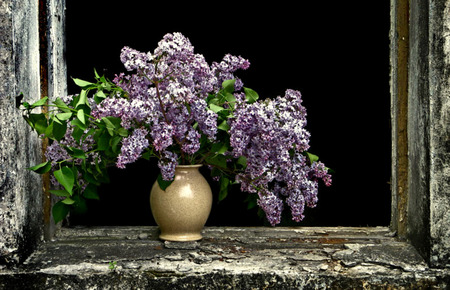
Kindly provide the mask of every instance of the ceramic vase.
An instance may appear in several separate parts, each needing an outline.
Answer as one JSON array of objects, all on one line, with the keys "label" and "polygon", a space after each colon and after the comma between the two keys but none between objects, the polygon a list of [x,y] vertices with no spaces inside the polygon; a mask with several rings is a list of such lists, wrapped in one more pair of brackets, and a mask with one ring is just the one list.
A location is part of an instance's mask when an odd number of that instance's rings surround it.
[{"label": "ceramic vase", "polygon": [[176,167],[174,180],[169,187],[164,190],[161,189],[157,181],[153,185],[150,196],[150,203],[153,216],[160,229],[160,239],[170,241],[193,241],[202,239],[202,230],[210,214],[212,203],[212,194],[210,186],[199,170],[202,165],[180,165]]}]

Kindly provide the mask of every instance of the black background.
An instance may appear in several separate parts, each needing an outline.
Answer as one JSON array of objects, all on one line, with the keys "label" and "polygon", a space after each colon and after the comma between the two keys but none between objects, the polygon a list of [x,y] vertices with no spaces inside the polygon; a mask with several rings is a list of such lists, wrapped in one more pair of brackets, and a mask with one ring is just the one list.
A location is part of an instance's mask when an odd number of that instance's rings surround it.
[{"label": "black background", "polygon": [[[388,225],[390,220],[390,164],[391,158],[389,76],[389,1],[378,1],[374,4],[368,1],[296,1],[289,4],[279,1],[274,5],[246,5],[241,2],[228,2],[223,4],[163,3],[130,0],[121,2],[101,1],[67,1],[66,30],[68,76],[93,81],[93,68],[112,79],[114,75],[125,71],[119,59],[121,47],[128,46],[143,51],[153,51],[165,33],[180,32],[189,38],[197,53],[203,54],[208,62],[220,61],[226,53],[242,56],[250,60],[251,68],[238,74],[244,81],[244,85],[257,91],[261,98],[283,95],[287,88],[301,90],[308,114],[308,129],[311,133],[310,152],[317,154],[326,165],[335,170],[332,187],[319,187],[319,202],[317,208],[306,210],[306,218],[298,225],[319,226],[367,226]],[[101,202],[92,202],[87,216],[71,218],[73,224],[132,225],[154,225],[149,206],[149,192],[157,174],[156,161],[133,164],[125,170],[111,169],[112,182],[100,188]],[[248,211],[243,201],[247,196],[236,188],[226,200],[215,204],[207,225],[235,225],[240,226],[261,225],[265,222],[258,217],[255,210]],[[78,93],[77,89],[69,78],[69,94]]]}]

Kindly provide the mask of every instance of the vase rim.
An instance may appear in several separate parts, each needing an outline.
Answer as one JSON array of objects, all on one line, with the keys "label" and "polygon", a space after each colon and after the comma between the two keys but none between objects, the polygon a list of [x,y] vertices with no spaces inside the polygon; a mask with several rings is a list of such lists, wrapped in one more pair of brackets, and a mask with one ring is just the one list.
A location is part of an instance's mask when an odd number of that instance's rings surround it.
[{"label": "vase rim", "polygon": [[191,168],[198,168],[203,166],[203,164],[196,164],[192,165],[176,165],[176,168],[182,169]]}]

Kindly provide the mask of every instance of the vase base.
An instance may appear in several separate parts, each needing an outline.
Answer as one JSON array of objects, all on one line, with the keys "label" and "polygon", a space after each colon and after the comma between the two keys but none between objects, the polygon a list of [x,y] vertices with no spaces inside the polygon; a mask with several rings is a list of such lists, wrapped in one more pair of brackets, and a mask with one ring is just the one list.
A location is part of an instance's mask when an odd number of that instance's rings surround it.
[{"label": "vase base", "polygon": [[201,234],[160,234],[159,237],[162,240],[169,241],[182,242],[195,241],[200,240],[203,238]]}]

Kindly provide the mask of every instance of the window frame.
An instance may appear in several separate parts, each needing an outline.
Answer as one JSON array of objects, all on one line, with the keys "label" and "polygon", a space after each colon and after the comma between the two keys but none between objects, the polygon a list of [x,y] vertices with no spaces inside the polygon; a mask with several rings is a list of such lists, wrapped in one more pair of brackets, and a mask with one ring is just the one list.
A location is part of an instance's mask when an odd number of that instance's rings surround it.
[{"label": "window frame", "polygon": [[[412,231],[407,228],[414,225],[408,212],[415,209],[411,206],[411,201],[418,198],[430,182],[425,180],[425,184],[417,188],[413,188],[411,176],[415,174],[429,176],[423,172],[415,172],[413,167],[419,162],[425,163],[422,171],[427,169],[429,159],[410,161],[411,145],[418,141],[411,139],[411,128],[420,123],[422,131],[426,129],[427,123],[423,123],[423,118],[427,118],[425,111],[416,119],[412,119],[413,106],[420,106],[412,98],[420,91],[426,91],[428,83],[421,80],[419,75],[410,72],[427,72],[428,68],[424,63],[415,68],[411,61],[415,59],[420,60],[424,58],[429,51],[419,50],[412,51],[409,45],[411,41],[426,41],[424,35],[410,35],[411,26],[418,25],[420,21],[428,20],[428,7],[415,1],[403,0],[391,0],[390,60],[391,68],[390,86],[391,94],[391,132],[392,136],[391,169],[392,179],[391,183],[392,209],[390,228],[396,231],[400,238],[410,239],[423,256],[429,259],[429,229],[427,223],[426,212],[421,212],[419,217],[420,223]],[[48,14],[52,15],[51,9],[59,9],[58,14],[63,16],[59,21],[48,21],[40,24],[48,27],[39,33],[50,33],[49,40],[59,39],[61,46],[49,45],[47,63],[49,68],[47,80],[43,79],[43,83],[48,83],[48,96],[67,94],[67,76],[62,72],[66,72],[66,67],[64,61],[64,36],[52,35],[56,31],[51,27],[55,26],[64,29],[64,7],[56,5],[55,7],[50,7]],[[44,199],[50,201],[44,203],[44,233],[47,240],[52,238],[60,225],[56,226],[52,223],[51,212],[51,206],[55,202],[52,197],[45,194]],[[44,176],[44,191],[48,193],[48,176]],[[413,8],[416,14],[412,14],[413,18],[410,19],[411,4],[418,6]],[[420,142],[421,150],[426,150],[426,141]],[[418,88],[410,85],[415,82],[419,82]],[[429,197],[425,197],[424,202],[429,205]],[[65,6],[66,1],[62,0],[61,5]],[[413,135],[417,139],[420,135]],[[44,6],[39,9],[46,9]]]}]

